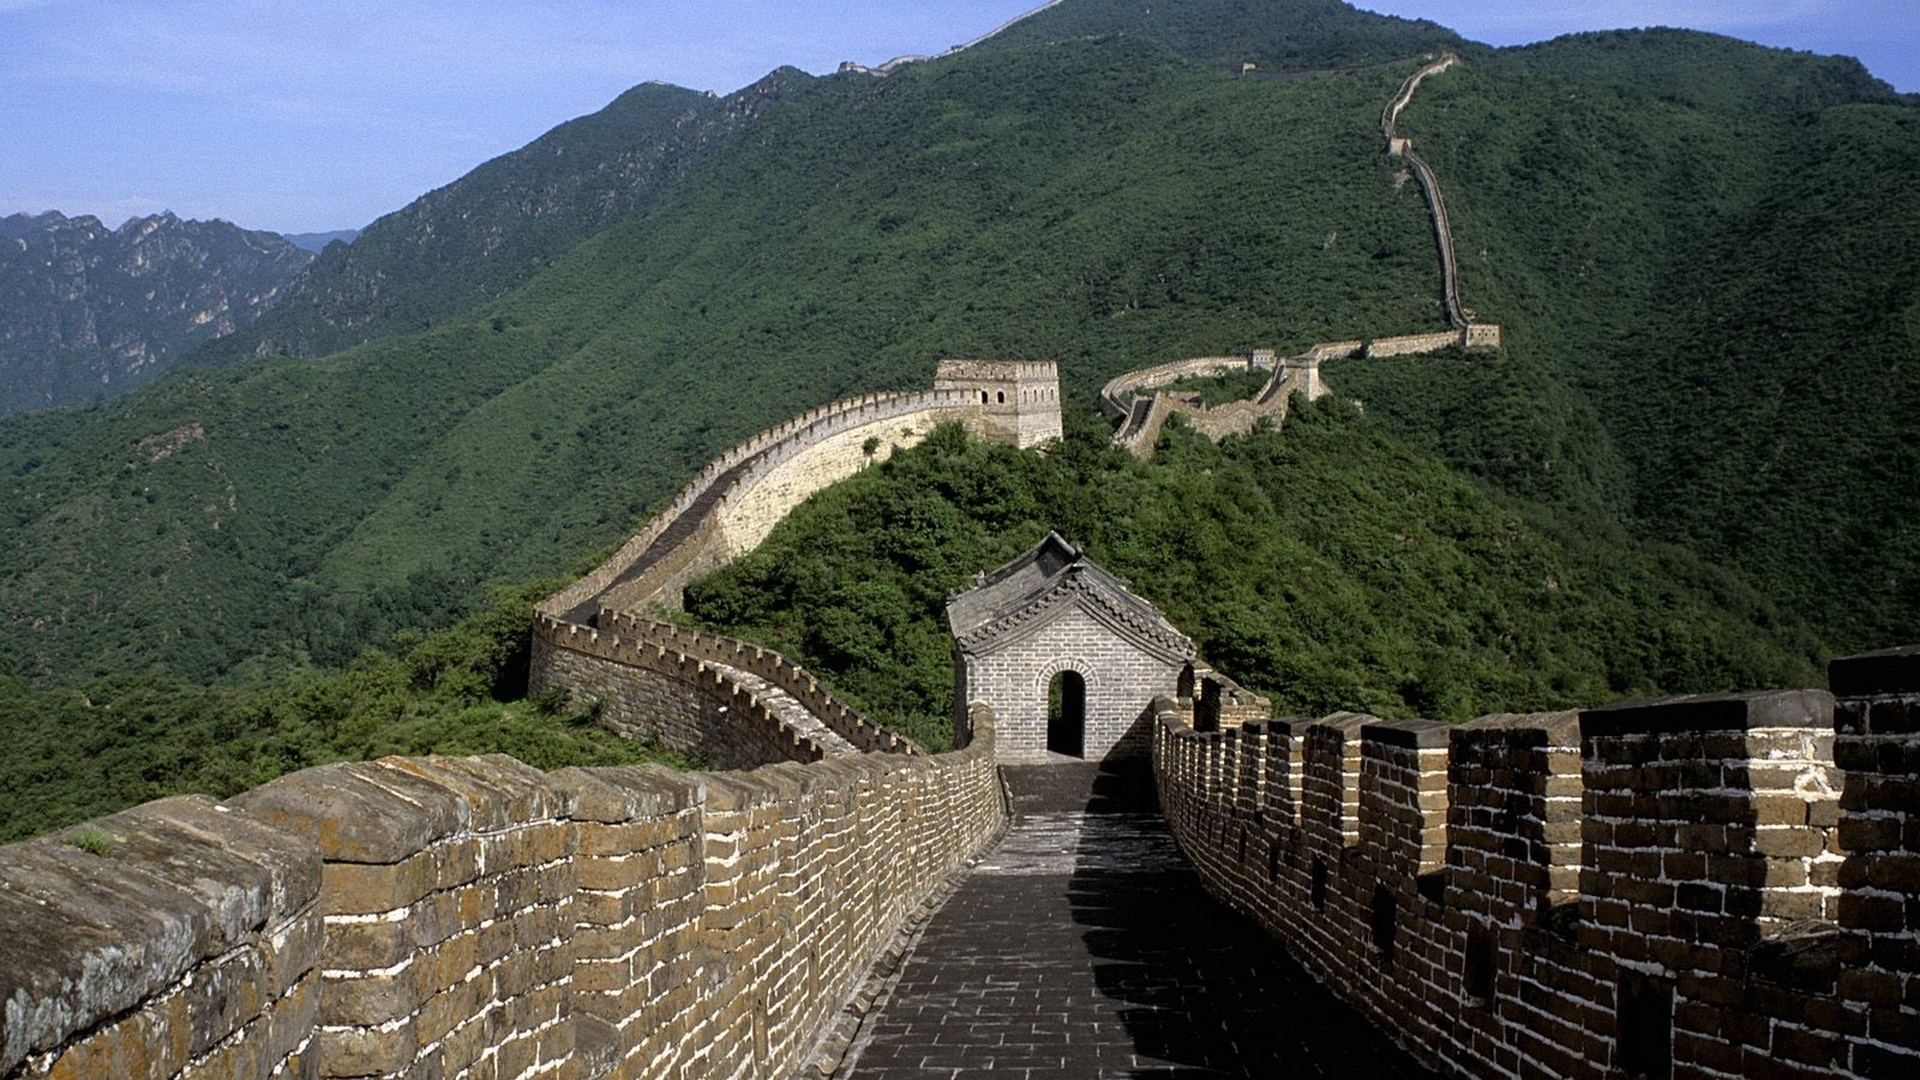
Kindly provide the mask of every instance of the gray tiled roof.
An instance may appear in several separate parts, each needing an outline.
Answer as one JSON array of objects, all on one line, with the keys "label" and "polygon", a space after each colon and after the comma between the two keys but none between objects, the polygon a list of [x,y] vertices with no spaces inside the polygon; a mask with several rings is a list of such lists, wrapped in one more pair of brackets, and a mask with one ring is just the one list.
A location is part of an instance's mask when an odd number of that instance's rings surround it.
[{"label": "gray tiled roof", "polygon": [[1048,622],[1065,602],[1078,602],[1096,617],[1145,650],[1173,660],[1188,660],[1195,654],[1192,642],[1173,627],[1151,604],[1129,592],[1126,583],[1095,564],[1056,533],[1050,533],[1039,544],[983,578],[974,588],[948,599],[949,626],[964,652],[986,652],[1022,637]]}]

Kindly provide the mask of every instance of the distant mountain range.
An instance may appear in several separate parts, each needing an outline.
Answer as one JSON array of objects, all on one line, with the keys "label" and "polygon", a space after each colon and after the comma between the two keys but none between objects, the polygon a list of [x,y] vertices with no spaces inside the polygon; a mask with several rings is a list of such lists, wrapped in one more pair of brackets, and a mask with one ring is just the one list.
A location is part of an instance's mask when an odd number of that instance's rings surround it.
[{"label": "distant mountain range", "polygon": [[153,380],[189,349],[253,322],[314,258],[279,234],[244,230],[223,221],[188,221],[167,213],[132,219],[113,230],[93,216],[15,214],[0,220],[0,413],[113,397]]},{"label": "distant mountain range", "polygon": [[303,250],[319,254],[330,244],[336,241],[351,244],[360,234],[362,230],[355,229],[318,232],[281,234],[289,241]]}]

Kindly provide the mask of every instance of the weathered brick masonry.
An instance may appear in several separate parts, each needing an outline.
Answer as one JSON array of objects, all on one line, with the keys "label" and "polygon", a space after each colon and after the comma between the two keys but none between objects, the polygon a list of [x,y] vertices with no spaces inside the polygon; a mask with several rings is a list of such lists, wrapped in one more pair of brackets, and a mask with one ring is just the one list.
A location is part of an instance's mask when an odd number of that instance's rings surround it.
[{"label": "weathered brick masonry", "polygon": [[1003,810],[992,758],[992,716],[981,714],[974,748],[935,757],[869,754],[728,773],[677,773],[652,767],[537,771],[507,757],[399,759],[307,769],[219,805],[201,797],[163,801],[92,823],[107,854],[87,853],[54,836],[2,849],[0,1077],[767,1077],[793,1072],[897,924],[1001,825]]},{"label": "weathered brick masonry", "polygon": [[678,609],[685,585],[757,546],[775,524],[808,496],[887,456],[895,446],[912,446],[941,423],[959,422],[977,437],[1029,448],[1061,435],[1057,370],[1052,363],[948,360],[938,364],[933,390],[872,394],[819,407],[732,447],[710,464],[611,558],[570,587],[541,602],[541,614],[587,624],[603,609],[636,612],[651,608]]},{"label": "weathered brick masonry", "polygon": [[1209,887],[1288,943],[1301,961],[1393,1035],[1434,1061],[1471,1076],[1891,1077],[1920,1075],[1920,948],[1920,653],[1919,647],[1834,662],[1833,691],[1770,692],[1627,704],[1575,714],[1485,718],[1457,727],[1347,715],[1323,721],[1269,720],[1214,734],[1196,734],[1175,701],[1157,702],[1156,771],[1170,825]]},{"label": "weathered brick masonry", "polygon": [[[0,1066],[0,1075],[38,1077],[317,1076],[322,941],[321,858],[313,845],[199,796],[164,800],[94,821],[85,827],[0,849]],[[108,858],[68,844],[79,836]]]}]

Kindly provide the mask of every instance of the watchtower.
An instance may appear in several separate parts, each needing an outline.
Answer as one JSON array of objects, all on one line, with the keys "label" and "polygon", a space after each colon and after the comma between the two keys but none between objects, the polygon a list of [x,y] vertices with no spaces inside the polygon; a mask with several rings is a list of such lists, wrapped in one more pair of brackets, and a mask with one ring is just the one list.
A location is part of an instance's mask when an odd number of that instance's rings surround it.
[{"label": "watchtower", "polygon": [[1175,693],[1182,672],[1195,656],[1194,646],[1153,607],[1054,533],[948,602],[947,612],[955,642],[957,742],[967,740],[966,720],[971,703],[985,703],[994,713],[997,756],[1020,758],[1050,753],[1096,760],[1132,752],[1147,753],[1145,714],[1155,695]]},{"label": "watchtower", "polygon": [[976,436],[1026,449],[1062,436],[1057,365],[1053,362],[958,360],[939,361],[934,382],[936,390],[965,390],[978,399],[980,421]]}]

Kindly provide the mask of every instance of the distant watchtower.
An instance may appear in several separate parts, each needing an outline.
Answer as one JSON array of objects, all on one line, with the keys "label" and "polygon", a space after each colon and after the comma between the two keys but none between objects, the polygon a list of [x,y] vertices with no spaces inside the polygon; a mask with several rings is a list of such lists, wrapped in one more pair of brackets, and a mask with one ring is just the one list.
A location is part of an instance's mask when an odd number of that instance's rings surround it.
[{"label": "distant watchtower", "polygon": [[980,429],[976,434],[983,439],[1028,448],[1062,436],[1057,366],[1052,362],[945,360],[938,363],[935,380],[936,390],[965,390],[977,397],[980,410]]}]

